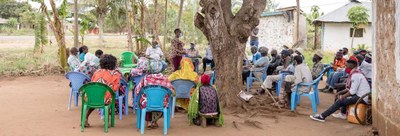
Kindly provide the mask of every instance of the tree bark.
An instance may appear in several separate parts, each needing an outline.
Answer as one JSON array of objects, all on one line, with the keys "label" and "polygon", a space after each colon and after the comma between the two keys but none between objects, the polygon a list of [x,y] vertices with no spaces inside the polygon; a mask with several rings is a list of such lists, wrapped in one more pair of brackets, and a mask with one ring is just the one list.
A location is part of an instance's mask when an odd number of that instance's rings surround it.
[{"label": "tree bark", "polygon": [[104,36],[103,32],[104,33],[103,29],[104,25],[105,15],[108,9],[107,8],[107,0],[97,0],[97,5],[96,9],[97,15],[97,22],[99,30],[99,44],[102,46],[106,45],[104,43],[104,39],[103,34]]},{"label": "tree bark", "polygon": [[[146,11],[144,0],[141,0],[140,8],[141,10],[140,9],[141,13],[140,20],[141,37],[141,38],[145,38],[146,36],[146,30],[144,22],[145,23],[144,17],[145,19],[145,9]],[[142,48],[144,48],[144,42],[140,42],[139,50],[136,52],[141,52]]]},{"label": "tree bark", "polygon": [[213,56],[216,65],[215,69],[217,74],[216,79],[216,85],[218,89],[222,107],[233,107],[241,105],[241,101],[236,96],[243,87],[241,80],[242,67],[245,48],[245,45],[252,29],[254,29],[259,23],[259,18],[266,6],[266,0],[244,0],[241,8],[235,16],[231,13],[231,0],[216,1],[214,0],[200,0],[200,5],[202,8],[201,13],[197,13],[195,17],[195,26],[202,31],[210,43]]},{"label": "tree bark", "polygon": [[165,0],[165,6],[164,21],[164,28],[165,30],[164,34],[163,43],[162,47],[163,45],[162,49],[164,50],[164,53],[166,48],[166,43],[168,31],[167,24],[167,19],[168,5],[168,0]]},{"label": "tree bark", "polygon": [[79,44],[79,31],[78,16],[78,0],[74,0],[74,47],[78,48]]},{"label": "tree bark", "polygon": [[351,46],[350,51],[352,54],[353,50],[353,47],[355,34],[357,28],[355,27],[353,27],[353,31],[352,35]]},{"label": "tree bark", "polygon": [[130,11],[128,7],[129,3],[129,0],[125,0],[126,16],[128,17],[126,17],[128,21],[127,24],[127,34],[128,32],[127,36],[128,46],[128,50],[132,52],[133,50],[132,39],[131,24],[131,9]]},{"label": "tree bark", "polygon": [[159,39],[158,28],[158,19],[159,21],[157,11],[158,6],[157,8],[158,4],[158,0],[154,0],[154,9],[155,9],[153,17],[154,20],[152,21],[154,21],[153,26],[154,39],[159,43],[160,43]]},{"label": "tree bark", "polygon": [[181,23],[181,19],[183,11],[183,8],[184,0],[180,0],[180,6],[178,18],[177,28],[180,28]]}]

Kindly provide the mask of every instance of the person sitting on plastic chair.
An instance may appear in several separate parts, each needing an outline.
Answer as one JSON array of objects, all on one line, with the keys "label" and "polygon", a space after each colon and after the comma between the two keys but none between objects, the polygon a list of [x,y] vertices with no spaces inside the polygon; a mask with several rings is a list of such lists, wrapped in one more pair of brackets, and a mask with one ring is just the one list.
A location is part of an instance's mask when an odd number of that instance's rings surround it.
[{"label": "person sitting on plastic chair", "polygon": [[259,51],[261,55],[261,58],[254,62],[252,63],[254,64],[253,66],[249,65],[245,66],[243,71],[242,74],[242,80],[245,84],[247,77],[249,77],[251,72],[250,71],[252,68],[254,71],[254,75],[252,75],[250,76],[261,77],[262,73],[262,71],[266,65],[269,65],[268,50],[269,49],[265,47],[261,47],[260,46]]},{"label": "person sitting on plastic chair", "polygon": [[190,43],[190,49],[189,49],[185,52],[187,52],[187,57],[191,59],[194,65],[195,69],[196,72],[199,72],[197,71],[196,70],[198,70],[199,60],[200,58],[201,60],[201,55],[200,57],[199,52],[195,47],[197,46],[193,43]]},{"label": "person sitting on plastic chair", "polygon": [[335,72],[330,73],[330,75],[328,75],[328,77],[326,81],[326,87],[320,90],[320,91],[328,93],[332,93],[334,89],[334,85],[339,81],[340,77],[342,77],[346,75],[346,73],[344,71],[345,66],[346,62],[346,60],[347,59],[343,58],[343,53],[339,51],[338,53],[337,51],[332,67]]},{"label": "person sitting on plastic chair", "polygon": [[[105,54],[99,62],[100,64],[100,69],[98,70],[94,73],[92,78],[92,82],[98,82],[103,83],[109,86],[114,92],[118,90],[121,76],[121,74],[117,69],[116,71],[117,58],[111,55]],[[111,103],[112,98],[111,94],[107,92],[104,99],[105,100],[105,104],[107,105]],[[85,125],[85,127],[89,127],[91,125],[88,123],[88,119],[90,115],[93,111],[95,109],[89,109],[87,113]],[[111,111],[107,111],[105,112],[109,112]]]},{"label": "person sitting on plastic chair", "polygon": [[[310,119],[321,122],[325,122],[326,118],[331,115],[336,118],[342,119],[346,119],[346,116],[347,106],[354,104],[358,101],[360,97],[370,92],[371,90],[370,86],[367,80],[367,79],[358,68],[357,65],[357,60],[352,59],[348,60],[346,66],[349,70],[345,70],[349,75],[346,84],[346,89],[336,94],[337,98],[338,98],[332,106],[331,106],[324,112],[322,114],[310,115]],[[340,113],[336,114],[332,114],[335,112],[340,109]],[[361,101],[367,102],[369,98],[366,98]]]},{"label": "person sitting on plastic chair", "polygon": [[320,61],[323,59],[323,55],[322,52],[319,51],[315,54],[314,55],[312,59],[313,63],[314,63],[312,69],[312,76],[313,80],[317,78],[319,78],[317,77],[321,75],[320,74],[325,68],[324,64]]},{"label": "person sitting on plastic chair", "polygon": [[160,61],[163,65],[162,64],[163,68],[162,71],[166,70],[167,64],[164,60],[164,55],[157,41],[153,40],[151,44],[151,45],[152,46],[147,48],[145,53],[146,57],[147,58],[151,61]]},{"label": "person sitting on plastic chair", "polygon": [[[287,50],[283,50],[281,53],[283,65],[282,66],[278,66],[276,69],[278,71],[290,73],[294,73],[295,71],[295,69],[292,63],[291,62],[292,60],[290,52]],[[256,94],[264,94],[266,90],[270,91],[271,93],[273,87],[273,83],[279,81],[281,77],[281,75],[277,74],[279,75],[273,75],[267,76],[266,80],[262,83],[261,88],[257,90]]]},{"label": "person sitting on plastic chair", "polygon": [[[162,70],[161,63],[156,61],[152,61],[154,62],[150,62],[150,71],[149,69],[150,74],[147,75],[143,77],[143,78],[137,86],[135,91],[136,95],[139,95],[141,89],[146,86],[149,85],[160,85],[168,88],[175,93],[175,91],[170,81],[167,76],[162,75]],[[162,112],[148,112],[147,111],[145,120],[147,121],[146,123],[147,129],[155,129],[159,127],[157,123],[158,120],[163,116]],[[144,94],[141,96],[137,96],[140,98],[138,104],[141,109],[145,108],[147,100],[145,95]],[[164,99],[164,106],[168,106],[169,96],[166,96]]]},{"label": "person sitting on plastic chair", "polygon": [[189,123],[191,124],[200,125],[200,124],[204,127],[208,124],[214,124],[218,126],[222,126],[223,124],[223,116],[221,108],[219,105],[217,90],[215,86],[210,85],[210,81],[211,77],[207,74],[203,74],[201,77],[201,86],[197,87],[195,91],[191,97],[191,101],[190,101],[188,114],[189,118]]},{"label": "person sitting on plastic chair", "polygon": [[[278,102],[273,104],[275,106],[284,107],[290,104],[290,98],[292,91],[296,91],[295,90],[291,88],[294,88],[296,84],[303,83],[309,83],[313,82],[312,75],[310,70],[307,65],[303,63],[303,59],[301,56],[297,55],[294,58],[294,62],[296,66],[295,65],[295,70],[294,75],[289,75],[285,76],[285,78],[283,84],[284,85],[282,90],[286,90],[284,91],[280,91],[279,100]],[[300,92],[308,92],[310,91],[310,87],[302,86],[298,88],[299,93]]]}]

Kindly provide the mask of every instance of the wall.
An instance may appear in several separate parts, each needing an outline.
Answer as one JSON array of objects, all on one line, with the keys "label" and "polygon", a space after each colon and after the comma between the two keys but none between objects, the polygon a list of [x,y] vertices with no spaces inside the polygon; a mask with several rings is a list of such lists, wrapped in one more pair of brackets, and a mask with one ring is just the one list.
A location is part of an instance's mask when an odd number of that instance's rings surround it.
[{"label": "wall", "polygon": [[[289,23],[287,18],[286,18],[282,15],[276,15],[272,16],[262,17],[260,18],[259,31],[259,35],[258,33],[260,46],[265,46],[271,49],[280,49],[282,45],[288,45],[289,47],[293,45],[296,37],[295,36],[295,24],[294,22],[296,18],[294,17]],[[304,16],[301,16],[300,21],[300,37],[303,41],[304,44],[300,46],[304,47],[307,42],[306,27],[306,20]]]},{"label": "wall", "polygon": [[[332,51],[334,52],[344,47],[346,47],[350,49],[352,37],[351,39],[350,34],[350,29],[353,25],[350,23],[324,23],[323,34],[323,36],[322,47],[324,51]],[[355,38],[354,41],[353,47],[355,48],[359,44],[365,44],[371,48],[372,46],[372,27],[373,26],[369,25],[365,27],[365,32],[362,38]]]},{"label": "wall", "polygon": [[399,65],[396,66],[395,63],[400,63],[399,57],[400,39],[399,35],[400,31],[400,7],[399,9],[400,0],[375,0],[373,3],[373,15],[374,19],[373,23],[374,27],[374,45],[373,50],[376,54],[373,54],[373,62],[375,62],[373,68],[373,90],[372,94],[373,120],[373,127],[377,129],[380,136],[395,136],[400,134],[400,82],[396,76],[396,70],[400,69]]}]

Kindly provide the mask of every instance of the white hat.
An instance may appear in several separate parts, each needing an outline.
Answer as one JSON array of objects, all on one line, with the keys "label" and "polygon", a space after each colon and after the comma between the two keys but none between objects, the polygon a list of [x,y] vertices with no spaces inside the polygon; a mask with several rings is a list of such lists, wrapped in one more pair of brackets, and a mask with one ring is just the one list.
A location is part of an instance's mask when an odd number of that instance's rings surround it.
[{"label": "white hat", "polygon": [[302,54],[303,54],[303,49],[302,48],[298,48],[294,51],[297,51]]}]

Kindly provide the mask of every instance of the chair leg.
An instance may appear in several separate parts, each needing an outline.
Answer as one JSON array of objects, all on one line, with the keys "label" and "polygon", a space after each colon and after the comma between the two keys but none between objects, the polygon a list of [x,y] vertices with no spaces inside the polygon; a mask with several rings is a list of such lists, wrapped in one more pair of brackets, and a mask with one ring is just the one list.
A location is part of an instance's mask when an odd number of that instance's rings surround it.
[{"label": "chair leg", "polygon": [[316,114],[317,114],[316,100],[314,94],[308,97],[310,98],[313,111],[314,116]]},{"label": "chair leg", "polygon": [[246,90],[248,93],[251,87],[252,82],[251,84],[251,82],[252,78],[251,80],[248,76],[246,79]]},{"label": "chair leg", "polygon": [[144,127],[145,123],[146,109],[147,108],[143,108],[141,111],[141,119],[140,124],[141,124],[140,128],[140,132],[143,136],[144,133],[144,131],[145,125]]},{"label": "chair leg", "polygon": [[277,82],[276,91],[278,97],[280,95],[281,85],[282,84],[281,81],[279,81]]},{"label": "chair leg", "polygon": [[206,118],[201,116],[201,126],[204,128],[208,127],[207,126],[207,119]]},{"label": "chair leg", "polygon": [[106,106],[104,108],[105,113],[104,111],[104,132],[106,132],[107,134],[108,130],[108,126],[109,112],[109,108],[110,107]]},{"label": "chair leg", "polygon": [[71,88],[70,95],[68,103],[68,110],[70,110],[71,102],[72,97],[73,93],[72,89]]},{"label": "chair leg", "polygon": [[78,107],[78,104],[79,92],[74,92],[75,98],[75,107]]},{"label": "chair leg", "polygon": [[291,97],[291,111],[295,111],[294,110],[296,107],[296,98],[297,98],[296,94],[297,96],[296,92],[292,92]]},{"label": "chair leg", "polygon": [[110,105],[112,106],[110,107],[111,109],[111,118],[110,116],[111,120],[110,118],[111,122],[111,127],[114,127],[115,125],[115,103]]},{"label": "chair leg", "polygon": [[122,105],[123,105],[122,101],[122,97],[119,97],[118,102],[118,106],[119,110],[118,108],[119,114],[119,119],[122,120]]},{"label": "chair leg", "polygon": [[128,98],[129,94],[130,93],[126,93],[125,96],[125,115],[128,115],[128,111],[129,109],[128,106],[129,108],[128,101],[129,96]]},{"label": "chair leg", "polygon": [[137,120],[136,118],[137,123],[136,121],[137,129],[140,129],[141,121],[140,123],[141,117],[141,110],[139,109],[138,108],[136,114]]},{"label": "chair leg", "polygon": [[168,109],[166,108],[163,109],[164,117],[164,126],[163,127],[164,131],[164,135],[167,135],[168,127],[168,112],[167,114],[168,110],[167,112]]},{"label": "chair leg", "polygon": [[81,132],[84,132],[84,128],[86,120],[87,105],[83,105],[82,109],[81,124]]},{"label": "chair leg", "polygon": [[173,119],[174,117],[175,109],[176,101],[176,97],[173,97],[172,108],[171,106],[172,115],[171,113]]}]

